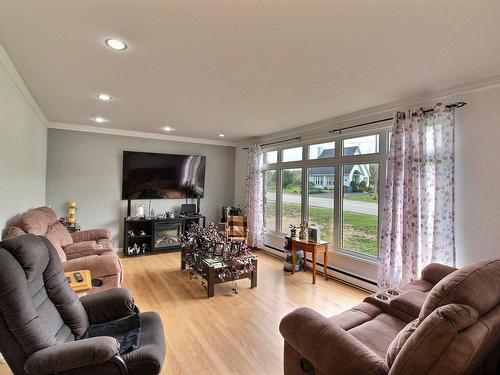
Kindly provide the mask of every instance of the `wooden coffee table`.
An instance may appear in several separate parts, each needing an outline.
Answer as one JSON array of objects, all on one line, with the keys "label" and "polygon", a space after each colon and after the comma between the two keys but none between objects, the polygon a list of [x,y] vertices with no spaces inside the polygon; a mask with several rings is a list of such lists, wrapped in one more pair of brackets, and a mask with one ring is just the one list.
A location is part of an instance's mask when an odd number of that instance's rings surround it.
[{"label": "wooden coffee table", "polygon": [[312,262],[313,284],[317,283],[316,282],[316,270],[317,254],[323,252],[324,256],[324,274],[325,280],[328,280],[327,266],[328,262],[328,242],[324,241],[320,241],[316,242],[305,239],[292,239],[292,246],[291,250],[292,256],[292,274],[296,273],[295,272],[296,256],[296,251],[300,250],[304,251],[304,271],[306,271],[306,256],[307,252],[312,253]]},{"label": "wooden coffee table", "polygon": [[[79,296],[83,296],[90,292],[92,288],[92,281],[91,274],[89,270],[76,270],[78,271],[64,272],[65,276],[70,278],[70,285],[75,292]],[[77,282],[74,276],[75,272],[80,272],[83,278],[83,281]]]},{"label": "wooden coffee table", "polygon": [[[224,261],[212,258],[206,258],[201,260],[196,266],[192,268],[198,275],[204,279],[207,285],[207,297],[209,298],[214,296],[214,288],[216,284],[225,283],[247,278],[251,280],[250,288],[257,287],[257,256],[251,256],[251,261],[254,267],[254,270],[246,273],[243,273],[237,277],[228,278],[222,279],[218,277],[219,273],[231,265]],[[181,270],[185,270],[186,268],[185,262],[181,260]],[[183,255],[181,259],[184,259]],[[235,267],[238,267],[237,263]]]}]

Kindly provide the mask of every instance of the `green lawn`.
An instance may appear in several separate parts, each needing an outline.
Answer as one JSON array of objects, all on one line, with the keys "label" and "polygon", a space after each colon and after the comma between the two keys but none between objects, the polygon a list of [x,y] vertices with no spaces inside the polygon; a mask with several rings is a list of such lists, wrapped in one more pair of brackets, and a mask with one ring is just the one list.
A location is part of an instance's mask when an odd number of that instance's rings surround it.
[{"label": "green lawn", "polygon": [[377,194],[373,193],[345,193],[344,195],[344,199],[353,201],[374,202],[376,203],[378,201],[378,197]]},{"label": "green lawn", "polygon": [[[343,247],[352,250],[368,255],[377,256],[378,252],[378,220],[377,216],[356,213],[345,211],[343,217],[343,236]],[[310,220],[310,225],[318,227],[321,231],[321,238],[329,242],[333,242],[333,210],[325,208],[311,208],[309,212]],[[288,223],[300,224],[300,206],[295,204],[287,204],[283,206],[284,212],[283,218],[284,228],[288,231]],[[268,203],[267,212],[274,212],[275,203]],[[274,215],[266,215],[266,221],[274,222]]]}]

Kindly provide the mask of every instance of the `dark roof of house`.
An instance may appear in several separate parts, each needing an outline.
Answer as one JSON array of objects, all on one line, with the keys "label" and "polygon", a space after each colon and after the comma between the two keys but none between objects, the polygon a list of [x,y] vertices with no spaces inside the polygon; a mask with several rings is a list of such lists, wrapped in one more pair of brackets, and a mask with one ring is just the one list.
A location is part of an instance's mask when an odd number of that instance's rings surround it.
[{"label": "dark roof of house", "polygon": [[[310,169],[309,174],[312,175],[333,175],[333,167],[315,167]],[[335,156],[335,149],[324,149],[318,157],[318,159],[331,158]],[[350,156],[355,155],[359,148],[358,146],[354,146],[350,147],[344,147],[344,156]],[[344,174],[346,175],[350,174],[353,166],[351,165],[344,165]]]}]

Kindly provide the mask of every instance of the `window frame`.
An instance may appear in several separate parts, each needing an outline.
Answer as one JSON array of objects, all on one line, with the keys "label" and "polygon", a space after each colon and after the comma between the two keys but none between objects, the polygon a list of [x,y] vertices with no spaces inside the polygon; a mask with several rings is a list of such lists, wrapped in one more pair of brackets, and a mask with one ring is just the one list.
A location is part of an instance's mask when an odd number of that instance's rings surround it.
[{"label": "window frame", "polygon": [[[343,188],[342,173],[344,165],[355,164],[379,164],[378,197],[378,211],[379,215],[378,226],[378,233],[380,233],[380,216],[383,211],[383,204],[388,158],[390,125],[386,125],[359,132],[354,132],[321,138],[317,138],[306,141],[276,146],[264,147],[263,152],[278,151],[278,162],[263,165],[263,170],[276,170],[276,231],[265,230],[269,234],[282,237],[290,233],[281,233],[282,221],[283,194],[282,189],[282,170],[287,169],[302,168],[302,176],[301,219],[309,220],[309,168],[326,166],[335,168],[334,184],[334,199],[333,232],[334,240],[329,245],[329,251],[337,252],[342,254],[374,263],[378,262],[377,258],[341,247],[342,239],[343,205],[342,192]],[[343,156],[344,140],[371,135],[378,135],[378,153],[363,154],[359,155]],[[335,152],[333,157],[321,159],[309,159],[309,146],[328,142],[335,142]],[[282,150],[302,146],[302,161],[282,162]]]}]

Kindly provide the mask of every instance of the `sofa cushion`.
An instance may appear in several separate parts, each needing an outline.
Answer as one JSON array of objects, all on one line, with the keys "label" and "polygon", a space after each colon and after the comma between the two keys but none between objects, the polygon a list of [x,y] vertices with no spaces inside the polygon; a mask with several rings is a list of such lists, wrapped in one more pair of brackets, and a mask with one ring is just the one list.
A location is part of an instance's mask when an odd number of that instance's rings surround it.
[{"label": "sofa cushion", "polygon": [[57,222],[56,223],[50,226],[49,227],[47,233],[48,235],[50,233],[59,240],[60,245],[63,247],[72,244],[73,242],[71,235],[61,222]]},{"label": "sofa cushion", "polygon": [[72,237],[74,242],[89,241],[96,241],[100,239],[111,239],[111,234],[110,230],[106,229],[89,229],[91,230],[86,230],[75,232],[71,234]]},{"label": "sofa cushion", "polygon": [[349,330],[348,331],[349,333],[380,357],[385,360],[387,350],[393,340],[405,325],[405,322],[395,317],[385,313],[377,315],[374,319],[368,321]]},{"label": "sofa cushion", "polygon": [[452,303],[463,304],[473,307],[481,315],[483,315],[497,305],[500,298],[500,258],[497,259],[481,261],[471,265],[462,268],[450,274],[441,280],[432,290],[428,295],[420,313],[420,321],[422,321],[433,312],[436,308]]},{"label": "sofa cushion", "polygon": [[407,324],[398,334],[391,343],[387,351],[386,356],[386,362],[390,369],[401,349],[408,339],[418,326],[418,318],[413,321]]},{"label": "sofa cushion", "polygon": [[355,306],[350,309],[329,318],[329,320],[336,324],[345,330],[348,330],[353,328],[375,318],[378,315],[382,313],[382,310],[374,305],[366,302],[364,302]]},{"label": "sofa cushion", "polygon": [[21,216],[16,225],[27,233],[38,235],[44,235],[47,233],[48,227],[52,225],[57,222],[57,218],[55,212],[48,207],[40,207],[28,211]]},{"label": "sofa cushion", "polygon": [[[460,358],[455,358],[446,351],[461,331],[475,323],[478,317],[477,311],[468,305],[449,304],[438,308],[423,320],[420,319],[414,331],[410,326],[406,331],[405,337],[398,338],[398,343],[394,343],[394,347],[389,359],[393,362],[391,369],[392,373],[405,374],[428,374],[432,368],[435,374],[444,373],[449,374],[462,373],[459,368],[463,365],[458,363],[458,359],[462,362],[467,360],[472,353],[460,351]],[[445,358],[446,365],[436,368],[436,363]]]},{"label": "sofa cushion", "polygon": [[26,234],[22,229],[16,226],[10,226],[4,236],[3,235],[3,240],[4,240],[20,236]]},{"label": "sofa cushion", "polygon": [[56,250],[61,262],[66,262],[67,260],[66,254],[61,246],[59,237],[53,232],[49,230],[46,235],[46,238],[49,240]]},{"label": "sofa cushion", "polygon": [[96,241],[82,241],[80,242],[76,242],[63,247],[63,248],[67,255],[71,255],[80,253],[91,252],[93,253],[98,249]]}]

